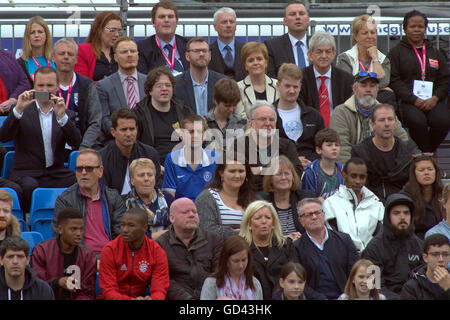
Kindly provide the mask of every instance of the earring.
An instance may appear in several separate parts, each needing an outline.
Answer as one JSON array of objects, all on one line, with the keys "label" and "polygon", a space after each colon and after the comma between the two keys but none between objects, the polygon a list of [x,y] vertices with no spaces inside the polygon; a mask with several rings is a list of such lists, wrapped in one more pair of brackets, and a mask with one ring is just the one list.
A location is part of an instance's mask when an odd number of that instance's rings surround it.
[{"label": "earring", "polygon": [[250,225],[249,230],[252,230],[251,226]]}]

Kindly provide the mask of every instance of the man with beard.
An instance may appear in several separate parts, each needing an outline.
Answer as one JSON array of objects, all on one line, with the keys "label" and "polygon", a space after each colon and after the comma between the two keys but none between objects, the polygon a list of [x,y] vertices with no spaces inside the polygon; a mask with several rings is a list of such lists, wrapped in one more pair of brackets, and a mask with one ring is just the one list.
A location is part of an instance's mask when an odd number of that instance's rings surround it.
[{"label": "man with beard", "polygon": [[379,234],[371,240],[366,248],[362,253],[362,258],[367,259],[371,261],[380,268],[381,284],[381,292],[386,296],[388,300],[398,299],[403,286],[406,282],[411,271],[421,265],[422,245],[422,241],[415,235],[413,222],[414,206],[413,201],[407,196],[403,194],[397,193],[389,196],[385,205],[385,213],[383,223],[383,232]]},{"label": "man with beard", "polygon": [[277,161],[279,155],[285,155],[293,164],[298,175],[301,176],[303,171],[301,163],[297,155],[297,149],[295,143],[290,139],[279,137],[279,133],[276,129],[277,113],[275,109],[267,101],[257,100],[253,105],[250,112],[250,118],[248,122],[249,133],[236,139],[233,144],[227,148],[229,154],[232,152],[237,153],[239,161],[246,161],[250,166],[254,176],[253,180],[256,192],[263,190],[262,185],[263,175],[274,174],[278,170]]},{"label": "man with beard", "polygon": [[[355,81],[353,85],[353,95],[346,101],[342,104],[337,106],[332,113],[330,121],[330,128],[336,130],[341,139],[341,151],[338,159],[341,163],[345,163],[351,156],[350,154],[352,145],[360,143],[366,138],[372,136],[372,130],[369,123],[370,117],[377,102],[375,98],[378,92],[378,85],[379,81],[376,74],[363,71],[359,73],[355,76]],[[408,135],[398,119],[394,131],[394,135],[405,141],[409,139]]]},{"label": "man with beard", "polygon": [[448,265],[450,261],[450,243],[448,238],[442,234],[436,233],[424,239],[424,250],[422,257],[426,264],[413,274],[412,278],[406,282],[401,292],[401,298],[404,300],[450,300],[450,274],[448,270]]},{"label": "man with beard", "polygon": [[17,235],[15,236],[20,236],[21,232],[20,229],[20,225],[16,217],[12,214],[13,200],[11,196],[8,192],[4,190],[0,190],[0,245],[7,237]]},{"label": "man with beard", "polygon": [[208,65],[211,60],[211,51],[207,41],[200,37],[190,39],[187,45],[186,54],[186,59],[190,64],[190,68],[177,77],[177,83],[174,92],[174,96],[178,99],[184,101],[184,105],[191,110],[191,112],[201,116],[205,116],[209,110],[214,107],[213,96],[214,86],[218,80],[226,76],[208,69]]},{"label": "man with beard", "polygon": [[352,146],[351,156],[363,159],[367,165],[368,173],[368,180],[367,187],[371,190],[384,202],[389,195],[400,191],[409,179],[409,166],[413,155],[419,152],[416,145],[412,140],[404,141],[394,136],[394,131],[398,123],[393,106],[386,104],[378,104],[374,108],[370,118],[370,125],[374,133],[373,137],[369,136],[359,144]]},{"label": "man with beard", "polygon": [[204,280],[212,273],[216,270],[218,259],[222,244],[222,238],[214,232],[199,228],[199,219],[196,207],[193,201],[187,198],[179,198],[172,203],[170,209],[170,220],[171,224],[168,231],[158,238],[157,241],[166,252],[169,265],[170,285],[167,294],[167,300],[199,300]]}]

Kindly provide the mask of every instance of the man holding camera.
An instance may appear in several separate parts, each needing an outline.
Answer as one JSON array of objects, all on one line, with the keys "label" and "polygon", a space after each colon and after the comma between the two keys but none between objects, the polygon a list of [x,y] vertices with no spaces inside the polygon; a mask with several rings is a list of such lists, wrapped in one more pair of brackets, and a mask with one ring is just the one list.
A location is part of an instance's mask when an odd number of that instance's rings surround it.
[{"label": "man holding camera", "polygon": [[56,95],[59,86],[56,71],[52,68],[46,66],[36,70],[33,90],[26,91],[19,95],[17,103],[8,116],[0,130],[0,141],[5,142],[14,139],[15,149],[15,155],[9,179],[20,185],[23,190],[23,199],[22,208],[25,212],[29,212],[33,190],[38,187],[68,187],[76,182],[75,174],[64,166],[64,151],[66,143],[77,150],[81,142],[81,136],[75,124],[68,118],[64,99]]}]

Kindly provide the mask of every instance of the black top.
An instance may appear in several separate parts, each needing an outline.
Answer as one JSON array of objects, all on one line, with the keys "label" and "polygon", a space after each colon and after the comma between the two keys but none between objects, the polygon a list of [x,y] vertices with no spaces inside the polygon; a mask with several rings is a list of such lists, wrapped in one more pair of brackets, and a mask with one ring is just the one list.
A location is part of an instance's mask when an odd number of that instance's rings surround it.
[{"label": "black top", "polygon": [[257,92],[255,89],[254,91],[256,100],[267,100],[267,98],[266,91],[262,92]]},{"label": "black top", "polygon": [[111,56],[111,61],[109,61],[106,57],[102,51],[102,53],[101,58],[96,60],[96,63],[93,76],[93,80],[96,81],[102,80],[104,78],[118,71],[118,65],[114,58],[113,53],[111,48],[110,58]]},{"label": "black top", "polygon": [[161,112],[152,107],[151,106],[150,111],[153,123],[155,135],[154,136],[155,142],[154,147],[158,152],[160,156],[160,163],[164,163],[165,156],[171,152],[173,147],[179,143],[179,141],[171,141],[171,137],[174,130],[173,125],[178,122],[178,118],[174,107],[170,108],[169,112]]}]

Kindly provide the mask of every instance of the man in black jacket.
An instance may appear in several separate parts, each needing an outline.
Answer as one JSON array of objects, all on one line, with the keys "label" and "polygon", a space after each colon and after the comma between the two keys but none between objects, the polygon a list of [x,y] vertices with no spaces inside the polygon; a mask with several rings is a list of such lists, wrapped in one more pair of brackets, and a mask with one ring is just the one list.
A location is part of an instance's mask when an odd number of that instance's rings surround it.
[{"label": "man in black jacket", "polygon": [[422,258],[426,262],[426,266],[421,266],[419,270],[413,273],[411,279],[407,281],[403,287],[400,295],[403,300],[450,300],[450,274],[448,270],[448,266],[450,261],[450,244],[449,240],[445,235],[439,234],[432,234],[424,240],[424,248]]},{"label": "man in black jacket", "polygon": [[113,112],[111,118],[112,122],[111,133],[115,140],[110,142],[106,146],[99,151],[104,165],[103,180],[109,187],[117,190],[120,194],[125,195],[131,190],[129,171],[129,166],[133,160],[140,158],[148,158],[152,160],[155,165],[156,173],[156,187],[160,187],[162,184],[161,169],[159,159],[159,155],[155,148],[152,147],[136,140],[138,128],[137,127],[137,116],[133,111],[127,108],[122,108]]},{"label": "man in black jacket", "polygon": [[397,193],[389,196],[385,204],[385,213],[383,223],[383,231],[373,238],[362,253],[362,258],[370,260],[381,269],[381,292],[386,296],[388,300],[399,299],[399,294],[411,271],[421,265],[422,241],[415,235],[413,222],[414,206],[413,201],[407,196],[403,194]]},{"label": "man in black jacket", "polygon": [[4,240],[0,246],[0,259],[2,266],[0,269],[0,300],[54,300],[54,293],[50,286],[44,281],[37,278],[32,270],[29,266],[30,258],[29,254],[30,248],[27,242],[19,236],[12,236]]},{"label": "man in black jacket", "polygon": [[358,254],[355,246],[349,235],[326,228],[324,214],[321,201],[316,198],[305,198],[298,203],[297,208],[299,215],[299,220],[307,233],[293,243],[296,248],[299,256],[299,263],[304,266],[307,271],[308,277],[307,285],[328,299],[337,299],[344,291],[347,280],[354,263],[359,259]]}]

